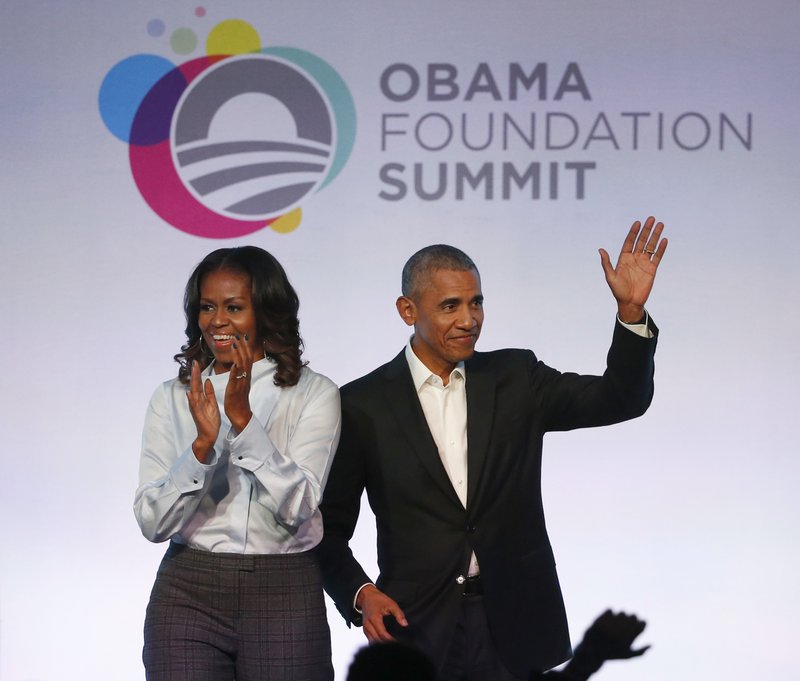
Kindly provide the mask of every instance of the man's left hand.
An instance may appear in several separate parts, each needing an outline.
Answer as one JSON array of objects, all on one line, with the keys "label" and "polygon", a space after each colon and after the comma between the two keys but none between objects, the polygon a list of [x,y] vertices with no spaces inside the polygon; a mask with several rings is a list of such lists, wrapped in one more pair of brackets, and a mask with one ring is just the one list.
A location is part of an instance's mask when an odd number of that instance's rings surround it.
[{"label": "man's left hand", "polygon": [[654,217],[649,216],[643,224],[638,221],[634,222],[623,244],[616,266],[612,266],[608,253],[602,247],[599,251],[606,280],[618,304],[618,312],[620,320],[627,323],[637,323],[644,315],[644,306],[651,292],[657,270],[667,248],[668,240],[660,237],[665,225],[660,222],[656,223]]}]

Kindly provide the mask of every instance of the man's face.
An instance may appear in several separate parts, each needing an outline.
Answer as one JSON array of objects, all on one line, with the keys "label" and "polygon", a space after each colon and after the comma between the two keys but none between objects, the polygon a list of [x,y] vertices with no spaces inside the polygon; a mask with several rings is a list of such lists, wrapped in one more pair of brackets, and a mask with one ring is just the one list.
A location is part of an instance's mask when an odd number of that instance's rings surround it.
[{"label": "man's face", "polygon": [[482,326],[484,316],[482,295],[479,274],[474,270],[461,271],[446,269],[439,269],[432,272],[426,281],[421,281],[413,299],[402,296],[397,301],[398,312],[406,323],[415,327],[412,349],[419,358],[430,370],[446,380],[452,370],[458,362],[468,359],[472,354]]}]

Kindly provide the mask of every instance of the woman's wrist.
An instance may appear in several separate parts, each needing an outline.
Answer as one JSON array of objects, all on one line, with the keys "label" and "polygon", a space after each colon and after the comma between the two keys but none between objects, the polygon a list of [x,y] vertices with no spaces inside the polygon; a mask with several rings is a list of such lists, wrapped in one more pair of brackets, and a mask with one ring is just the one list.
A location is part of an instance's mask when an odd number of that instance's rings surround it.
[{"label": "woman's wrist", "polygon": [[251,411],[248,410],[246,414],[229,416],[233,428],[237,434],[241,433],[247,426],[252,418],[253,415]]},{"label": "woman's wrist", "polygon": [[210,459],[214,449],[214,442],[208,442],[200,438],[196,438],[192,444],[192,451],[199,462],[205,464]]}]

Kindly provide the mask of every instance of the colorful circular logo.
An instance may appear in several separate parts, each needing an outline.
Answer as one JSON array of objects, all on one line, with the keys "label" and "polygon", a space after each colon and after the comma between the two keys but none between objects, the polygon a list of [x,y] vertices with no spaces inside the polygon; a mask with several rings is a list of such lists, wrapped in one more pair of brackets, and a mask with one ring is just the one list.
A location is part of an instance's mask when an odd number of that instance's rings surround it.
[{"label": "colorful circular logo", "polygon": [[[336,177],[348,159],[355,140],[355,106],[346,84],[330,65],[307,51],[288,47],[260,48],[256,31],[243,21],[229,20],[218,25],[210,32],[206,45],[207,54],[176,66],[164,58],[140,53],[121,61],[109,71],[100,89],[100,113],[109,131],[127,144],[135,184],[152,210],[174,227],[194,235],[213,238],[234,238],[271,226],[277,232],[290,232],[301,223],[301,203]],[[182,34],[181,45],[193,42],[177,30],[172,35],[173,44]]]}]

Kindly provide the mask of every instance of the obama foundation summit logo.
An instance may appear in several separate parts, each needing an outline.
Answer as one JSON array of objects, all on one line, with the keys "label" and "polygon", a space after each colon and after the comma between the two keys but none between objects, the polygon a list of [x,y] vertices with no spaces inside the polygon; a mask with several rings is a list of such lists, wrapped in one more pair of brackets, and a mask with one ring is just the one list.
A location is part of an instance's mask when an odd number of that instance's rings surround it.
[{"label": "obama foundation summit logo", "polygon": [[[302,220],[302,204],[334,180],[346,163],[355,141],[356,116],[353,99],[344,81],[329,64],[308,51],[290,47],[263,47],[256,29],[242,20],[230,19],[213,26],[206,39],[205,55],[178,64],[155,54],[135,54],[120,61],[109,70],[100,87],[99,106],[101,116],[110,133],[129,146],[129,160],[134,182],[149,207],[170,225],[189,234],[210,238],[235,238],[268,227],[283,234],[295,230]],[[174,53],[190,56],[197,49],[198,39],[190,28],[177,28],[168,37]],[[148,23],[147,32],[153,37],[165,36],[166,26],[156,18]],[[197,7],[195,15],[202,18],[206,10]]]}]

